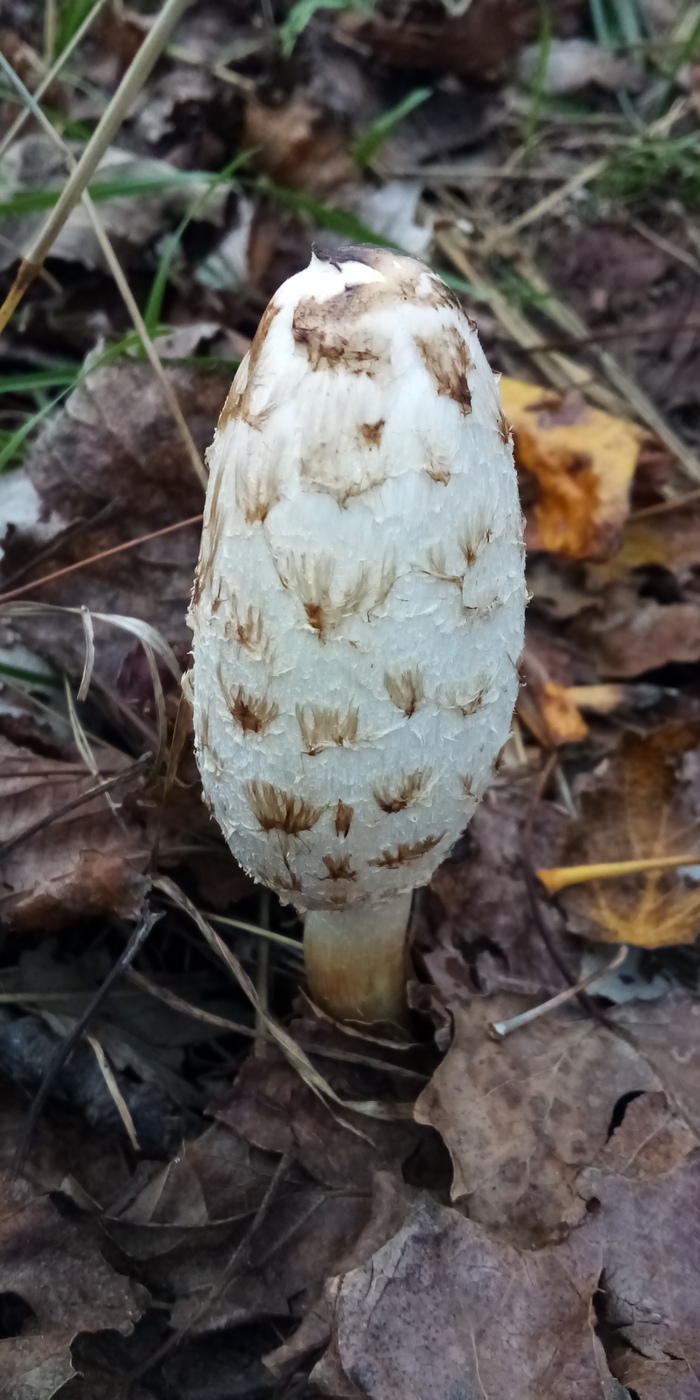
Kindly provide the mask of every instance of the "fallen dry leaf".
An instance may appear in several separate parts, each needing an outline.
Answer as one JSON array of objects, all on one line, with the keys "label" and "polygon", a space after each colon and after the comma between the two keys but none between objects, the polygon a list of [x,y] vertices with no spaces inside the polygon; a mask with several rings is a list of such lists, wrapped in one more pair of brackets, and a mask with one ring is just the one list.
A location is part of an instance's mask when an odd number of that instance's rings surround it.
[{"label": "fallen dry leaf", "polygon": [[[435,873],[427,891],[417,901],[413,948],[444,1005],[470,1005],[475,994],[503,991],[541,997],[559,993],[565,984],[539,933],[530,908],[525,881],[521,837],[532,799],[529,780],[494,783],[477,810],[463,841]],[[561,838],[557,833],[566,820],[552,805],[541,803],[535,814],[532,837],[532,854],[538,865],[548,863]],[[571,954],[554,929],[551,936],[562,959],[571,962]]]},{"label": "fallen dry leaf", "polygon": [[686,1386],[695,1384],[689,1393],[696,1396],[700,1393],[700,1296],[697,1286],[698,1253],[700,1248],[700,1154],[696,1140],[695,1149],[666,1171],[648,1176],[637,1171],[634,1157],[620,1162],[618,1168],[588,1168],[579,1179],[580,1190],[603,1207],[597,1220],[604,1243],[604,1303],[606,1323],[636,1354],[664,1367]]},{"label": "fallen dry leaf", "polygon": [[283,106],[266,104],[253,95],[246,104],[244,145],[255,150],[255,162],[261,170],[275,180],[315,195],[331,194],[344,185],[357,182],[357,170],[348,151],[344,132],[338,123],[334,122],[330,113],[313,104],[304,96],[298,94]]},{"label": "fallen dry leaf", "polygon": [[[3,510],[6,552],[2,560],[2,587],[17,572],[28,568],[39,550],[45,552],[40,568],[31,568],[34,578],[197,514],[203,507],[203,492],[153,372],[148,364],[124,362],[95,372],[70,397],[65,408],[51,419],[30,449],[21,479],[25,489],[24,513],[14,529],[12,508]],[[192,639],[184,621],[196,560],[199,531],[197,524],[100,562],[32,593],[30,597],[68,606],[84,604],[94,610],[140,618],[153,624],[184,660]],[[168,374],[195,441],[202,451],[210,440],[230,379],[218,373],[202,374],[179,368]],[[85,644],[79,620],[68,626],[64,617],[24,619],[15,625],[31,646],[55,665],[81,674]],[[98,624],[95,674],[113,683],[135,639]],[[55,545],[48,558],[47,543]]]},{"label": "fallen dry leaf", "polygon": [[[517,464],[527,475],[524,484],[528,528],[526,537],[529,548],[545,550],[576,559],[592,559],[613,553],[629,509],[629,492],[641,446],[647,435],[635,425],[588,406],[574,391],[564,396],[504,376],[500,382],[504,413],[513,430]],[[529,477],[537,484],[531,507],[528,498]]]},{"label": "fallen dry leaf", "polygon": [[79,1332],[115,1329],[123,1334],[129,1334],[148,1302],[146,1290],[110,1268],[89,1232],[60,1213],[47,1196],[35,1195],[23,1180],[10,1172],[0,1177],[0,1293],[10,1309],[0,1347],[0,1396],[13,1400],[49,1400],[76,1373],[71,1362],[71,1344]]},{"label": "fallen dry leaf", "polygon": [[[281,1154],[288,1150],[315,1181],[339,1190],[356,1188],[369,1189],[376,1170],[400,1171],[404,1163],[419,1150],[424,1133],[410,1120],[390,1121],[333,1110],[308,1088],[294,1068],[270,1045],[259,1055],[247,1057],[229,1096],[214,1107],[217,1120],[228,1125],[258,1149]],[[399,1070],[392,1083],[392,1065],[388,1062],[385,1071],[352,1061],[358,1054],[376,1058],[377,1046],[338,1032],[331,1026],[309,1021],[293,1021],[289,1031],[318,1066],[341,1100],[356,1101],[379,1098],[385,1103],[396,1096],[400,1086],[402,1098],[411,1100],[421,1083],[421,1075],[405,1078]],[[328,1059],[323,1054],[325,1048],[331,1052]],[[351,1058],[343,1062],[343,1052]]]},{"label": "fallen dry leaf", "polygon": [[463,1400],[473,1396],[501,1396],[513,1400],[562,1400],[563,1396],[586,1400],[616,1396],[602,1347],[591,1324],[591,1306],[601,1269],[602,1246],[588,1228],[579,1229],[563,1244],[525,1253],[492,1238],[479,1224],[425,1196],[416,1203],[401,1230],[365,1264],[331,1284],[328,1291],[333,1311],[333,1343],[310,1377],[323,1393],[335,1397],[366,1397],[370,1400],[407,1400],[435,1396]]},{"label": "fallen dry leaf", "polygon": [[466,1010],[454,1006],[455,1033],[452,1047],[415,1105],[417,1120],[438,1129],[450,1152],[454,1169],[452,1200],[467,1202],[470,1217],[505,1239],[525,1246],[556,1238],[563,1226],[570,1226],[582,1218],[582,1207],[574,1182],[582,1166],[594,1162],[607,1139],[616,1104],[627,1095],[661,1087],[651,1067],[622,1039],[572,1012],[551,1013],[498,1043],[489,1034],[489,1023],[516,1014],[531,1004],[520,998],[490,998]]},{"label": "fallen dry leaf", "polygon": [[[565,830],[558,866],[565,867],[643,859],[691,852],[697,844],[697,830],[678,771],[684,755],[697,747],[698,735],[695,726],[670,726],[647,737],[625,734],[618,751],[587,781],[581,795],[581,818]],[[700,893],[697,882],[681,870],[658,870],[573,885],[559,896],[570,930],[608,942],[655,948],[694,941],[700,918]]]},{"label": "fallen dry leaf", "polygon": [[[45,933],[71,920],[105,915],[133,919],[138,915],[147,886],[144,874],[150,854],[145,831],[119,822],[103,797],[94,797],[3,852],[0,880],[0,916],[15,930],[39,928]],[[14,839],[93,786],[96,781],[81,762],[71,763],[45,757],[0,737],[0,844]]]}]

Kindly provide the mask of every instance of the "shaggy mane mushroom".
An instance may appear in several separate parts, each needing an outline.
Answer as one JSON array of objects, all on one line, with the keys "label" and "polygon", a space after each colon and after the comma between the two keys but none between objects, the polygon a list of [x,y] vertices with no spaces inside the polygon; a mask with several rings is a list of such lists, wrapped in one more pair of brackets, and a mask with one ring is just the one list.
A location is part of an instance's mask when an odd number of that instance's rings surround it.
[{"label": "shaggy mane mushroom", "polygon": [[317,257],[276,292],[233,382],[209,456],[210,476],[199,564],[190,615],[194,638],[193,694],[197,756],[206,798],[242,868],[305,914],[305,966],[312,1000],[340,1020],[400,1021],[405,1013],[406,934],[413,888],[426,884],[468,822],[510,730],[522,641],[525,595],[521,515],[511,445],[504,428],[498,389],[471,322],[440,277],[412,258],[364,247],[327,260]]}]

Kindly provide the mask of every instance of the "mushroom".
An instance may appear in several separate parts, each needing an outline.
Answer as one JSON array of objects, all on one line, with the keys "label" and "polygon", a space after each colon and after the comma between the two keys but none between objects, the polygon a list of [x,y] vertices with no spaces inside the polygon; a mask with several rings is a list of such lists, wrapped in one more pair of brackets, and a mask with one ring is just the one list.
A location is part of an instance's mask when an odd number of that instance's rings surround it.
[{"label": "mushroom", "polygon": [[241,867],[305,915],[305,969],[312,1001],[339,1020],[398,1021],[405,1015],[406,937],[412,890],[426,884],[468,823],[508,736],[517,689],[525,603],[522,521],[511,444],[495,378],[479,344],[476,328],[444,281],[422,263],[387,250],[364,247],[313,259],[273,295],[225,402],[209,457],[210,474],[200,555],[189,618],[194,635],[193,705],[197,755],[205,797]]}]

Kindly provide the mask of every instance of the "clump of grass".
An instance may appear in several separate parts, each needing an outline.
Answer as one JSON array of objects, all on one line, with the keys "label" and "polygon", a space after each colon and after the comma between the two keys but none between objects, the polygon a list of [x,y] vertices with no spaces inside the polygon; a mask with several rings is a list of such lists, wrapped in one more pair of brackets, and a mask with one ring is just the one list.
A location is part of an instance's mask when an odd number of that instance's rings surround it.
[{"label": "clump of grass", "polygon": [[680,202],[690,211],[700,208],[700,133],[692,132],[680,137],[661,139],[648,134],[643,135],[631,145],[611,159],[607,169],[598,181],[597,192],[604,197],[635,204],[671,198]]}]

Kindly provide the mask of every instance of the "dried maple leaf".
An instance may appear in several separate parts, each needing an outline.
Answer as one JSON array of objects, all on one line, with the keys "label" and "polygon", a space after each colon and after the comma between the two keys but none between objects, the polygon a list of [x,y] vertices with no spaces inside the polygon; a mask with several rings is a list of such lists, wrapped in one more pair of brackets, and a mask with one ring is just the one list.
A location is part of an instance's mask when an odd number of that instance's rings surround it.
[{"label": "dried maple leaf", "polygon": [[537,491],[528,522],[527,542],[530,548],[548,550],[574,559],[590,559],[607,556],[614,551],[629,509],[629,491],[641,447],[647,435],[634,424],[588,406],[578,394],[562,395],[505,377],[500,381],[504,413],[513,430],[517,465],[537,481]]},{"label": "dried maple leaf", "polygon": [[[697,825],[687,808],[685,794],[676,774],[683,755],[696,747],[699,738],[693,726],[669,726],[647,737],[626,735],[616,756],[605,762],[582,797],[582,815],[565,837],[561,858],[561,867],[661,859],[698,849]],[[561,897],[570,930],[606,941],[655,948],[694,941],[700,925],[700,886],[680,869],[651,869],[610,879],[592,879],[565,890]]]}]

